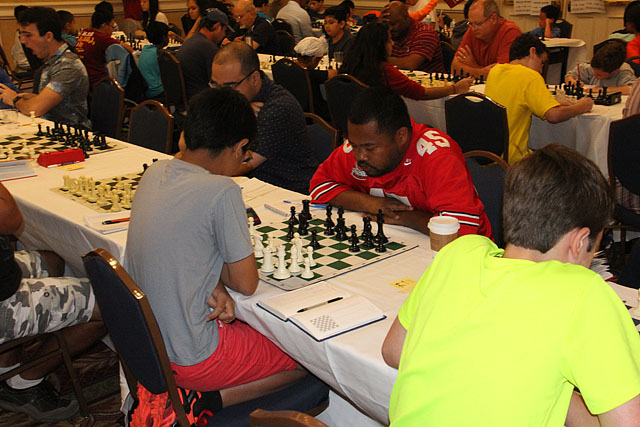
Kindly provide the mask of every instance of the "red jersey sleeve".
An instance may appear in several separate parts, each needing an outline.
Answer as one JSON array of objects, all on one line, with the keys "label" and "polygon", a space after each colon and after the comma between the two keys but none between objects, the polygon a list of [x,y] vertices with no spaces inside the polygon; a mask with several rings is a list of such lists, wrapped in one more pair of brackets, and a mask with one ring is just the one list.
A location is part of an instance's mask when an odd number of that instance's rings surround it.
[{"label": "red jersey sleeve", "polygon": [[355,165],[355,161],[349,141],[346,141],[342,146],[334,150],[330,156],[318,167],[310,182],[310,195],[313,202],[320,203],[327,203],[342,192],[352,189],[356,189],[356,181],[351,174]]},{"label": "red jersey sleeve", "polygon": [[420,148],[430,155],[427,164],[421,168],[422,174],[421,178],[423,187],[428,193],[428,202],[430,210],[435,214],[455,217],[460,223],[459,235],[478,234],[491,237],[491,226],[485,213],[483,204],[478,197],[461,151],[455,142],[447,135],[435,129],[430,129],[421,136],[420,144],[425,144]]},{"label": "red jersey sleeve", "polygon": [[425,92],[425,88],[419,84],[411,80],[389,63],[385,62],[383,64],[383,81],[386,81],[387,86],[392,89],[395,93],[408,98],[419,100],[423,98]]}]

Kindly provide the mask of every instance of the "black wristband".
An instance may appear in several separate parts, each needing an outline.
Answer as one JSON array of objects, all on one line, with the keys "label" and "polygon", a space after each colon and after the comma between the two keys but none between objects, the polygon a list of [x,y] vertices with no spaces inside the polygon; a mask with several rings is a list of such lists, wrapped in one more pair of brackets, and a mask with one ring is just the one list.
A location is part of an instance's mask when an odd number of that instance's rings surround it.
[{"label": "black wristband", "polygon": [[15,108],[17,102],[23,98],[22,96],[18,95],[13,99],[12,103]]}]

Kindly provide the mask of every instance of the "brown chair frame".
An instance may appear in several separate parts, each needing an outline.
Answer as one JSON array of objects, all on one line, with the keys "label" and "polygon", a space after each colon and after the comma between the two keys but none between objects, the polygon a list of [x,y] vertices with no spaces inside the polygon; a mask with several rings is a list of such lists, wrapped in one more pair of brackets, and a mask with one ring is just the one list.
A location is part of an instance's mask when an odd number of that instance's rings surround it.
[{"label": "brown chair frame", "polygon": [[[158,60],[160,63],[160,57],[164,55],[170,59],[177,68],[179,76],[179,82],[172,81],[170,82],[163,79],[162,67],[160,67],[160,73],[165,95],[165,106],[168,108],[175,107],[177,112],[186,112],[188,109],[188,101],[183,73],[180,61],[177,58],[173,53],[166,50],[158,50]],[[169,98],[167,88],[172,84],[180,84],[181,98],[182,104],[172,102]]]},{"label": "brown chair frame", "polygon": [[473,150],[463,154],[464,158],[475,157],[480,157],[485,158],[491,162],[498,164],[503,170],[508,171],[509,165],[504,159],[489,151],[481,150]]},{"label": "brown chair frame", "polygon": [[[82,391],[82,387],[73,366],[71,356],[62,330],[50,332],[56,339],[59,347],[47,353],[34,358],[7,372],[0,375],[0,381],[4,381],[54,357],[60,356],[62,359],[70,378],[74,392],[78,401],[80,414],[84,417],[88,417],[90,413],[87,402]],[[47,334],[24,337],[15,339],[0,345],[0,353],[4,353],[18,347],[22,347],[20,359],[24,361],[28,359],[24,355],[24,348],[35,341],[47,335]]]},{"label": "brown chair frame", "polygon": [[326,95],[327,97],[327,102],[333,126],[340,132],[342,132],[346,135],[347,131],[346,126],[347,121],[345,117],[345,128],[341,129],[339,124],[338,119],[335,115],[335,111],[332,109],[331,94],[330,96],[331,91],[330,87],[331,87],[334,81],[341,81],[348,80],[360,86],[363,90],[368,88],[369,86],[353,76],[348,74],[339,74],[329,79],[325,84]]},{"label": "brown chair frame", "polygon": [[91,112],[92,126],[94,125],[93,120],[93,114],[95,110],[94,105],[98,101],[94,95],[93,92],[95,89],[106,81],[110,85],[116,87],[118,90],[120,95],[119,102],[119,108],[117,113],[117,117],[118,125],[114,135],[107,135],[115,139],[121,139],[122,135],[123,122],[124,118],[125,106],[125,91],[116,80],[110,77],[105,77],[98,81],[93,88],[91,95]]},{"label": "brown chair frame", "polygon": [[22,85],[29,83],[34,84],[34,80],[35,70],[31,70],[33,71],[30,76],[18,77],[15,73],[10,67],[7,57],[2,46],[0,44],[0,59],[1,63],[0,65],[5,71],[11,79],[15,82],[18,89],[22,89]]},{"label": "brown chair frame", "polygon": [[[289,86],[286,81],[283,81],[277,78],[278,73],[277,68],[281,66],[284,66],[296,69],[304,75],[306,88],[307,104],[307,108],[306,112],[314,113],[314,100],[312,88],[308,70],[294,62],[292,59],[284,57],[280,59],[275,63],[271,67],[274,82],[278,83],[286,89],[289,90]],[[292,92],[293,96],[297,99],[296,95]],[[301,104],[304,111],[304,106]]]},{"label": "brown chair frame", "polygon": [[163,104],[155,100],[147,100],[132,108],[129,118],[129,129],[128,142],[130,142],[130,136],[131,130],[134,125],[134,113],[138,110],[142,108],[147,108],[147,105],[153,105],[155,109],[160,110],[167,120],[167,134],[165,140],[165,148],[164,152],[171,155],[173,142],[174,124],[174,117]]},{"label": "brown chair frame", "polygon": [[321,117],[315,114],[311,113],[304,113],[305,118],[313,121],[314,122],[319,124],[329,132],[330,132],[332,136],[331,147],[331,151],[335,150],[339,146],[340,142],[340,132],[325,120]]}]

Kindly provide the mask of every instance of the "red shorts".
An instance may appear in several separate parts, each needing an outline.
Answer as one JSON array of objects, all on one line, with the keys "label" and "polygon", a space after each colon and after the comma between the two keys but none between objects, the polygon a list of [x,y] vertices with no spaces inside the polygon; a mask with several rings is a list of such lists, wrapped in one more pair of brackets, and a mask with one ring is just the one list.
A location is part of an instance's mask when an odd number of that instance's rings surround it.
[{"label": "red shorts", "polygon": [[178,386],[189,389],[201,391],[219,390],[255,381],[272,375],[282,371],[293,370],[298,364],[268,339],[245,323],[237,320],[231,324],[226,324],[218,321],[219,342],[217,348],[209,358],[195,365],[189,366],[182,366],[171,363],[172,368],[176,374],[175,379]]}]

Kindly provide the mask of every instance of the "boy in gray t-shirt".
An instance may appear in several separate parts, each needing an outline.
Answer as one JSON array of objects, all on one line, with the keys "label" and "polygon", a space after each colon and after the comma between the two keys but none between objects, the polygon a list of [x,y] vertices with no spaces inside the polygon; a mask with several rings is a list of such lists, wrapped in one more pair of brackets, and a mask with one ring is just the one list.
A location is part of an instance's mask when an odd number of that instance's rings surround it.
[{"label": "boy in gray t-shirt", "polygon": [[[126,252],[126,266],[134,280],[147,295],[163,336],[177,384],[188,389],[203,391],[219,390],[219,408],[267,394],[305,376],[305,371],[267,339],[249,326],[235,319],[234,304],[225,287],[247,295],[254,293],[258,283],[258,273],[247,226],[247,218],[240,188],[229,178],[244,161],[247,144],[256,132],[255,117],[246,99],[235,90],[226,89],[207,89],[193,98],[185,125],[183,149],[179,158],[157,162],[147,169],[138,187],[132,209]],[[273,380],[254,384],[258,380],[267,377]]]}]

